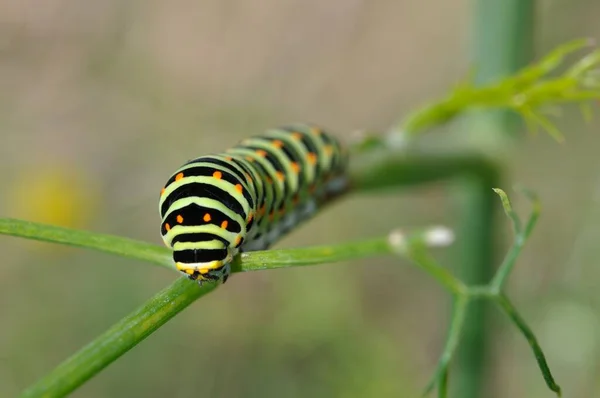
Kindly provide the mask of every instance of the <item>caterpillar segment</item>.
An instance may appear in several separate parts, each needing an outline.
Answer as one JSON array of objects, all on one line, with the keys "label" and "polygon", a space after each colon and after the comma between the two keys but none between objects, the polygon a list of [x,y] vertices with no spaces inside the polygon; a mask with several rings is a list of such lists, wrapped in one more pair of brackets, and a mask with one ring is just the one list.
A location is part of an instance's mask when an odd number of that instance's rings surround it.
[{"label": "caterpillar segment", "polygon": [[230,273],[230,264],[236,253],[266,249],[301,222],[311,217],[323,203],[345,191],[348,185],[346,174],[348,153],[334,137],[313,125],[297,124],[270,130],[245,140],[222,153],[203,156],[190,160],[173,173],[161,191],[159,205],[161,220],[161,234],[165,245],[173,250],[173,259],[178,270],[199,283],[207,281],[226,281]]}]

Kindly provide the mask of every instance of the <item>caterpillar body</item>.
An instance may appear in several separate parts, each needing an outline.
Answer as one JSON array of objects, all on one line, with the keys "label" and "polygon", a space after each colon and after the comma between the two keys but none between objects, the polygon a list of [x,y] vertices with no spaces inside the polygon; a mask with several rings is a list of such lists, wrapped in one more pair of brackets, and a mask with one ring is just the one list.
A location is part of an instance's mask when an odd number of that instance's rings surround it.
[{"label": "caterpillar body", "polygon": [[348,186],[346,171],[348,160],[347,152],[334,137],[313,125],[298,124],[269,130],[260,135],[249,138],[222,153],[207,155],[190,160],[173,173],[161,191],[159,205],[161,220],[161,233],[164,243],[173,250],[173,259],[178,270],[200,283],[208,281],[228,280],[232,258],[240,252],[266,249],[300,222],[309,218],[323,203],[345,191]]}]

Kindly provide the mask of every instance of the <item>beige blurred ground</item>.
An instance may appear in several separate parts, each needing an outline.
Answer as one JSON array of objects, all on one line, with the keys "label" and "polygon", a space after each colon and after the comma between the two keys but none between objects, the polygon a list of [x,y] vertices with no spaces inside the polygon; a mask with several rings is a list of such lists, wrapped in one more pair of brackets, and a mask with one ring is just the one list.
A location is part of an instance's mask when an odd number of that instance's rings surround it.
[{"label": "beige blurred ground", "polygon": [[[48,0],[44,2],[0,0],[0,128],[1,216],[11,216],[117,234],[159,243],[157,193],[171,172],[188,158],[225,148],[245,136],[288,121],[312,121],[327,126],[344,139],[355,129],[385,129],[412,107],[441,93],[467,72],[471,1],[245,1],[97,2]],[[425,383],[437,359],[445,328],[448,299],[429,278],[401,262],[380,259],[349,264],[235,275],[225,287],[199,301],[74,394],[79,397],[129,396],[292,397],[373,397],[414,396]],[[510,294],[538,334],[556,376],[569,397],[591,397],[600,386],[600,302],[597,297],[600,226],[600,172],[598,122],[584,127],[576,112],[567,112],[559,125],[569,138],[561,147],[546,136],[528,137],[512,160],[506,188],[518,181],[539,192],[545,205],[541,222],[511,280]],[[0,239],[0,381],[0,396],[12,396],[147,299],[176,276],[172,273],[102,254],[4,237]],[[441,184],[379,197],[352,197],[329,209],[281,242],[280,248],[380,235],[395,227],[448,223],[454,204]],[[487,397],[549,397],[528,346],[504,318],[497,317]],[[591,1],[547,1],[539,13],[538,55],[563,41],[582,36],[598,37],[599,5]],[[524,200],[515,199],[521,212],[527,211]]]}]

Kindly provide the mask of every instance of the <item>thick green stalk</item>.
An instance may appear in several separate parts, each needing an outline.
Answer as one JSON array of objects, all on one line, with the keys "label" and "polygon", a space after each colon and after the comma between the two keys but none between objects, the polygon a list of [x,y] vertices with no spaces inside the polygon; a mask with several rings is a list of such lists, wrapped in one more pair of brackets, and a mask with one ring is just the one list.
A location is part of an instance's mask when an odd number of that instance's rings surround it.
[{"label": "thick green stalk", "polygon": [[[462,202],[458,213],[461,217],[457,234],[459,238],[455,248],[458,259],[455,264],[460,264],[456,275],[467,285],[479,285],[486,284],[493,276],[495,259],[494,240],[494,233],[496,226],[496,210],[497,200],[494,192],[491,188],[497,186],[497,178],[490,176],[490,178],[468,177],[460,184]],[[457,392],[451,396],[470,398],[481,397],[485,381],[489,328],[487,320],[486,302],[482,301],[471,302],[464,324],[462,340],[464,344],[460,345],[457,356],[458,371],[454,375],[451,385],[451,390]]]},{"label": "thick green stalk", "polygon": [[[483,84],[510,75],[530,61],[533,47],[534,13],[535,9],[533,0],[476,0],[475,6],[473,40],[473,63],[475,70],[475,84]],[[459,233],[458,258],[456,263],[460,264],[459,277],[467,284],[479,285],[487,283],[492,276],[496,255],[493,245],[496,226],[494,207],[495,197],[492,188],[499,186],[500,175],[489,178],[472,178],[460,187],[464,196]],[[463,345],[459,348],[457,365],[460,370],[453,381],[452,388],[460,398],[477,398],[483,396],[490,332],[485,309],[486,302],[479,301],[472,303],[464,326]],[[479,115],[469,121],[472,127],[473,136],[496,134],[495,143],[502,142],[509,135],[514,135],[518,127],[517,118],[505,111],[494,111]]]}]

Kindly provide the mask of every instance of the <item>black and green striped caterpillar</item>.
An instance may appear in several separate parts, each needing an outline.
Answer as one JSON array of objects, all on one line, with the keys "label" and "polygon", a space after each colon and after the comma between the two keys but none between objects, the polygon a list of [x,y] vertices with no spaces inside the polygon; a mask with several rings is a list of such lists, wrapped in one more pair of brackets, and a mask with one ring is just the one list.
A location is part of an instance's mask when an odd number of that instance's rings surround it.
[{"label": "black and green striped caterpillar", "polygon": [[199,282],[227,280],[232,259],[239,252],[265,249],[300,222],[310,217],[323,203],[345,191],[348,186],[346,171],[348,160],[347,152],[336,139],[319,128],[311,125],[299,124],[268,130],[264,134],[249,138],[223,153],[204,156],[188,161],[170,177],[160,194],[159,209],[162,220],[161,233],[165,244],[173,250],[173,258],[178,270]]}]

